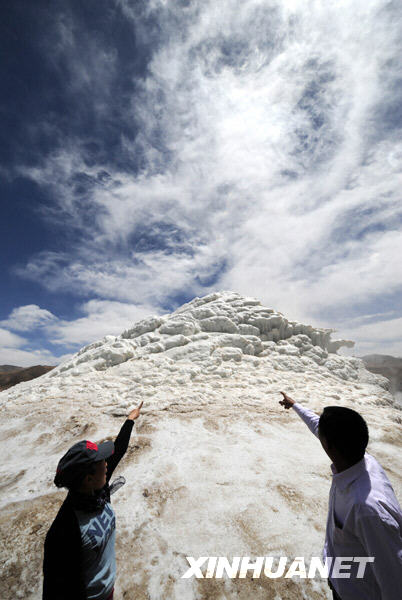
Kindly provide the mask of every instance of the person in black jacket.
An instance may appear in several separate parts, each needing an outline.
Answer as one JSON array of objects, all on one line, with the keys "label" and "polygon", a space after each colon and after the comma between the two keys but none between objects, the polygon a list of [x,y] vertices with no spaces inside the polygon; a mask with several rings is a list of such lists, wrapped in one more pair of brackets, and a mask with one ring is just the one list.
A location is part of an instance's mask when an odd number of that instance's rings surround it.
[{"label": "person in black jacket", "polygon": [[115,517],[110,501],[109,479],[127,449],[134,421],[139,417],[142,403],[130,412],[114,443],[106,442],[98,445],[86,440],[78,443],[71,447],[59,462],[54,481],[57,487],[67,487],[68,494],[61,507],[46,536],[44,548],[43,579],[43,600],[109,600],[113,598],[115,575]]}]

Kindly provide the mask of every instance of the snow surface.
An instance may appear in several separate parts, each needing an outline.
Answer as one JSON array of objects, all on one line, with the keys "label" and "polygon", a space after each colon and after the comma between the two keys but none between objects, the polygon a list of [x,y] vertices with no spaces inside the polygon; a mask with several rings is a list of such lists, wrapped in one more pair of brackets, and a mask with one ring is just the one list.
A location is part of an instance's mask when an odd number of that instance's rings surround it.
[{"label": "snow surface", "polygon": [[117,599],[181,600],[239,598],[287,600],[330,598],[322,580],[274,579],[180,579],[188,567],[185,556],[289,556],[289,564],[295,556],[320,556],[324,537],[330,475],[329,462],[320,445],[293,411],[285,411],[278,403],[281,389],[318,412],[332,404],[354,407],[367,419],[370,431],[369,452],[376,456],[387,472],[399,500],[402,494],[402,411],[388,391],[388,380],[368,372],[359,358],[338,356],[335,351],[348,340],[331,341],[331,331],[294,322],[254,300],[229,291],[194,299],[171,314],[151,317],[131,326],[119,336],[108,336],[86,347],[48,374],[0,393],[1,497],[2,574],[0,595],[3,600],[22,598],[39,600],[41,596],[41,566],[44,537],[65,495],[51,484],[60,455],[81,438],[101,441],[115,437],[129,409],[144,400],[142,415],[136,423],[128,451],[116,472],[125,476],[128,483],[113,497],[117,520]]}]

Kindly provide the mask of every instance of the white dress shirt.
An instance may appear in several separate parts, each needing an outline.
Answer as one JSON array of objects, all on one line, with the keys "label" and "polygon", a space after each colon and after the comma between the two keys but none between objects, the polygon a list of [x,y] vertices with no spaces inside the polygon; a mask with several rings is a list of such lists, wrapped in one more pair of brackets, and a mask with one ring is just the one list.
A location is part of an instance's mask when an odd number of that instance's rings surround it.
[{"label": "white dress shirt", "polygon": [[[330,491],[325,544],[323,553],[324,557],[349,557],[349,561],[345,560],[346,568],[343,573],[350,573],[350,578],[335,577],[332,569],[330,573],[331,583],[342,600],[402,600],[402,511],[391,485],[384,471],[375,458],[366,453],[363,459],[351,467],[337,474],[335,467],[331,464],[332,476],[332,483]],[[293,408],[313,433],[318,437],[319,416],[295,402]],[[364,578],[356,578],[360,562],[351,562],[353,557],[374,557],[374,562],[366,564]]]}]

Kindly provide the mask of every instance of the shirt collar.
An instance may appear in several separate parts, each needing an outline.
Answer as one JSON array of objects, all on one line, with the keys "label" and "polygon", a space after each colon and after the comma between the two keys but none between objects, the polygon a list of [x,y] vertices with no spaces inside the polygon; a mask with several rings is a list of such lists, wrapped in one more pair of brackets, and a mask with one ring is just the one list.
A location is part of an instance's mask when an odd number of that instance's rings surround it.
[{"label": "shirt collar", "polygon": [[331,468],[333,475],[333,481],[338,488],[342,491],[348,486],[355,480],[362,475],[362,473],[366,470],[365,457],[351,467],[339,473],[336,470],[334,464],[331,464]]}]

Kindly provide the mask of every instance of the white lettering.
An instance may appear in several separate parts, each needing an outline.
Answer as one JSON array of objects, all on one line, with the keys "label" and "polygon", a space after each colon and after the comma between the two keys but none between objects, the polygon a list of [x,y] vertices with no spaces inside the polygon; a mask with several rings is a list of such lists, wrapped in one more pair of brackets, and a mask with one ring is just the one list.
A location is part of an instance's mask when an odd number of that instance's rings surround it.
[{"label": "white lettering", "polygon": [[218,562],[216,567],[216,571],[215,578],[223,578],[223,571],[225,571],[229,578],[235,578],[237,574],[239,568],[240,562],[240,557],[234,557],[231,565],[226,557],[219,557]]},{"label": "white lettering", "polygon": [[181,578],[188,578],[194,575],[198,578],[204,578],[204,577],[200,569],[201,565],[209,558],[207,557],[201,557],[199,558],[195,561],[194,557],[188,557],[190,556],[186,557],[186,558],[191,568],[187,570],[185,574],[181,576],[183,577]]},{"label": "white lettering", "polygon": [[[232,579],[238,577],[244,580],[251,571],[253,578],[260,578],[265,561],[264,576],[274,579],[282,577],[289,578],[296,577],[314,579],[317,574],[323,578],[327,579],[329,575],[333,578],[343,578],[347,579],[351,577],[352,562],[358,563],[356,578],[363,578],[368,563],[374,563],[375,557],[326,557],[324,562],[318,557],[311,557],[307,575],[305,557],[295,557],[285,574],[288,558],[284,557],[246,557],[233,557],[231,562],[225,557],[201,557],[197,559],[191,556],[186,557],[190,567],[181,578],[189,578],[193,576],[197,578],[213,578],[222,579],[225,575]],[[205,576],[200,568],[207,562]],[[273,566],[274,559],[278,563],[275,570]]]},{"label": "white lettering", "polygon": [[353,557],[336,557],[334,563],[333,572],[332,570],[331,578],[350,578],[350,573],[348,573],[341,569],[350,569],[352,565],[344,565],[343,563],[347,561],[353,561]]},{"label": "white lettering", "polygon": [[319,557],[312,557],[311,560],[309,569],[308,574],[308,578],[314,578],[317,571],[318,570],[321,577],[324,578],[328,578],[333,558],[331,557],[326,557],[324,565]]},{"label": "white lettering", "polygon": [[239,574],[239,578],[245,578],[248,570],[253,570],[253,578],[259,578],[260,576],[264,560],[264,557],[257,557],[255,563],[250,563],[250,557],[244,557],[242,560],[241,566]]},{"label": "white lettering", "polygon": [[284,578],[290,578],[296,575],[300,576],[300,578],[306,578],[306,570],[305,566],[304,559],[303,557],[295,557],[294,561],[292,563],[289,568],[287,573]]},{"label": "white lettering", "polygon": [[363,578],[367,564],[368,563],[373,563],[375,559],[374,557],[354,557],[353,561],[359,563],[359,565],[356,577],[359,578]]},{"label": "white lettering", "polygon": [[214,573],[215,567],[217,561],[217,557],[210,557],[208,561],[208,565],[206,573],[205,578],[212,578]]},{"label": "white lettering", "polygon": [[283,576],[287,562],[287,557],[280,557],[277,571],[275,573],[272,571],[273,557],[266,557],[264,572],[265,575],[270,578],[278,578]]}]

